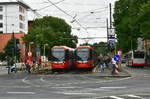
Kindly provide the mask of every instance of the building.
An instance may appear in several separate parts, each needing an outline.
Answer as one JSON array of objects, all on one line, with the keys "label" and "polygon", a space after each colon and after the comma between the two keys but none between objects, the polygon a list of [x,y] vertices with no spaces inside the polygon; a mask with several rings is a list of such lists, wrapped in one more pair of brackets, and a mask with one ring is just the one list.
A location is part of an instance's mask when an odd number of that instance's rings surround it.
[{"label": "building", "polygon": [[4,49],[8,42],[12,37],[12,36],[14,32],[14,37],[18,38],[21,44],[21,58],[24,60],[26,56],[25,49],[26,51],[25,45],[22,38],[24,35],[28,33],[28,23],[27,12],[29,8],[30,10],[30,8],[27,4],[22,1],[18,0],[17,1],[11,0],[4,0],[4,2],[0,2],[0,41],[1,39],[0,44],[0,53],[4,53]]},{"label": "building", "polygon": [[[1,39],[0,46],[0,52],[3,53],[4,51],[4,49],[10,39],[12,39],[13,35],[13,33],[6,33],[4,34],[0,34],[0,41]],[[23,38],[25,34],[23,33],[14,33],[14,37],[19,39],[20,44],[22,45],[20,47],[21,49],[20,53],[21,51],[21,59],[24,60],[25,58],[25,45],[23,41],[22,36]]]},{"label": "building", "polygon": [[27,10],[31,8],[26,4],[23,2],[17,1],[15,2],[0,2],[0,31],[1,35],[3,33],[13,33],[11,32],[18,33],[25,33],[25,35],[28,31],[28,23],[27,14]]}]

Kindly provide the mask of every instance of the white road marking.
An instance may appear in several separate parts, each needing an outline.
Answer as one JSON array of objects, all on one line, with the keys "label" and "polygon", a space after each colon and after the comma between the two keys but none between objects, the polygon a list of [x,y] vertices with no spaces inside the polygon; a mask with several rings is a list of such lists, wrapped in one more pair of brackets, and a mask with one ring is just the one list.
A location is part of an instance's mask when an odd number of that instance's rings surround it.
[{"label": "white road marking", "polygon": [[106,89],[124,89],[128,87],[101,87],[99,88]]},{"label": "white road marking", "polygon": [[42,87],[40,85],[36,85],[32,83],[28,82],[30,81],[26,79],[29,77],[24,77],[26,78],[22,79],[22,82],[29,85],[36,87]]},{"label": "white road marking", "polygon": [[30,88],[32,86],[0,86],[0,88]]},{"label": "white road marking", "polygon": [[140,98],[141,99],[142,97],[134,95],[127,95],[127,96],[135,98]]},{"label": "white road marking", "polygon": [[67,87],[50,87],[53,88],[60,89],[58,88],[63,89],[70,89],[79,88],[81,87],[75,87],[67,86],[69,87],[65,86]]},{"label": "white road marking", "polygon": [[125,98],[121,98],[116,96],[109,96],[110,98],[119,99],[123,99]]},{"label": "white road marking", "polygon": [[6,92],[9,94],[35,94],[35,92]]},{"label": "white road marking", "polygon": [[23,80],[22,78],[22,82],[28,84],[32,84],[28,82],[30,81],[25,80],[28,78],[26,76]]},{"label": "white road marking", "polygon": [[96,93],[79,93],[75,92],[77,93],[64,93],[62,94],[69,95],[92,95]]}]

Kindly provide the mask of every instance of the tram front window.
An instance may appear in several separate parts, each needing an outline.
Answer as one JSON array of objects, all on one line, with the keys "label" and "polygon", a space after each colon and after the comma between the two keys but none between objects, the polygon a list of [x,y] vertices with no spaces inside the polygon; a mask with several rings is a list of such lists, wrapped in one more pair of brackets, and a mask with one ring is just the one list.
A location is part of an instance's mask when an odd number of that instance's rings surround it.
[{"label": "tram front window", "polygon": [[53,61],[64,61],[65,59],[65,50],[62,48],[54,48],[56,49],[52,49],[52,51]]},{"label": "tram front window", "polygon": [[77,57],[78,55],[77,60],[82,61],[87,61],[89,58],[89,49],[85,48],[79,48],[81,49],[77,49]]}]

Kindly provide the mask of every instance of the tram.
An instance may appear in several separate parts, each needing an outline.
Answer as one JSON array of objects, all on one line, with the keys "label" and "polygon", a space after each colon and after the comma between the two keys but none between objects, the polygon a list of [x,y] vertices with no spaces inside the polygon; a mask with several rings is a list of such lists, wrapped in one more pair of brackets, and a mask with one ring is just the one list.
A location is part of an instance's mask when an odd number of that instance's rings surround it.
[{"label": "tram", "polygon": [[51,48],[51,56],[52,54],[51,61],[52,65],[51,66],[52,70],[61,69],[69,69],[73,68],[74,60],[73,62],[74,58],[73,60],[74,54],[74,49],[72,48],[70,48],[66,46],[55,46]]},{"label": "tram", "polygon": [[80,69],[87,69],[92,70],[95,65],[94,64],[94,60],[95,62],[94,57],[94,52],[92,47],[88,46],[77,46],[75,50],[75,68]]},{"label": "tram", "polygon": [[146,62],[146,53],[144,51],[134,50],[136,51],[131,51],[126,54],[126,64],[127,66],[136,67],[143,67],[147,65]]}]

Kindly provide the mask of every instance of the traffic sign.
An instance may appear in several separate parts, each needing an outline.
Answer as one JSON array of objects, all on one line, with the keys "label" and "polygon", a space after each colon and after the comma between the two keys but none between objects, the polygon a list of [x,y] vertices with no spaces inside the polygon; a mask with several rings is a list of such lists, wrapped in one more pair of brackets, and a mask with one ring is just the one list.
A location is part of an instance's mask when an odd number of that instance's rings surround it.
[{"label": "traffic sign", "polygon": [[28,52],[28,56],[32,56],[32,52]]},{"label": "traffic sign", "polygon": [[120,56],[116,54],[115,56],[114,54],[114,60],[118,62],[120,60]]}]

